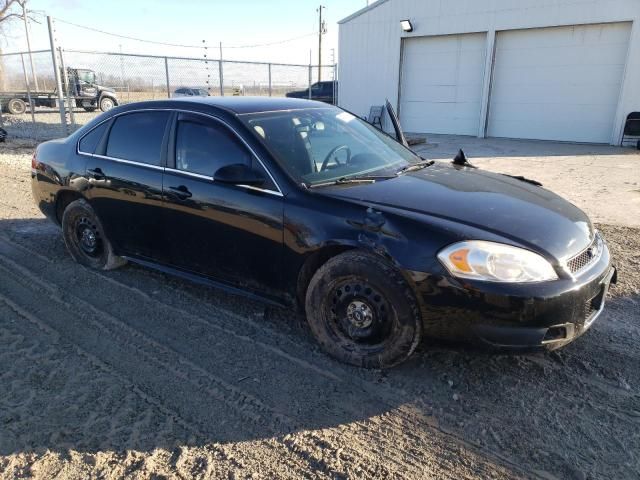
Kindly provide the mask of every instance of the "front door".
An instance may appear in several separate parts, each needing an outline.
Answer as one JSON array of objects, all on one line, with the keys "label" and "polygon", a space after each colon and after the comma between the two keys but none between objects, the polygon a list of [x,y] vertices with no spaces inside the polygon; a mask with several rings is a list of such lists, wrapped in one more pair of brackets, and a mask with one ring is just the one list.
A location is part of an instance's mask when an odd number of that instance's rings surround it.
[{"label": "front door", "polygon": [[268,174],[252,153],[235,133],[220,121],[200,114],[179,113],[174,126],[175,138],[170,144],[168,163],[163,183],[163,192],[166,204],[164,221],[165,237],[171,246],[171,262],[175,267],[274,297],[281,296],[281,264],[283,244],[283,197],[270,179],[258,189],[214,182],[213,177],[216,170],[225,165],[242,163],[252,166],[267,178]]}]

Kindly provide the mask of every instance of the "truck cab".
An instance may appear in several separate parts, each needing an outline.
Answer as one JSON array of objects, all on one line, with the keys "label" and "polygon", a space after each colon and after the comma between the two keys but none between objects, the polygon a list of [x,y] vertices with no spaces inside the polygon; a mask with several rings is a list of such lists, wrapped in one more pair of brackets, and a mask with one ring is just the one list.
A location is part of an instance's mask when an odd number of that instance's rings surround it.
[{"label": "truck cab", "polygon": [[115,90],[97,84],[96,79],[96,75],[93,70],[85,69],[67,68],[67,78],[71,96],[75,98],[76,106],[83,108],[87,111],[95,111],[98,107],[102,112],[107,111],[118,105],[117,96]]}]

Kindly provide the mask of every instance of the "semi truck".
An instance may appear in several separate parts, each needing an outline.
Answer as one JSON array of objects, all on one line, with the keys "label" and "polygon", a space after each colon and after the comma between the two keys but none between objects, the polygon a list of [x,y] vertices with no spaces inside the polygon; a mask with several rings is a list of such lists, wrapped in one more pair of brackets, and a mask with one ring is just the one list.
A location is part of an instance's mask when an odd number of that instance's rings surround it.
[{"label": "semi truck", "polygon": [[[67,75],[70,98],[75,107],[91,112],[99,109],[104,112],[119,104],[115,90],[96,83],[96,76],[94,71],[87,69],[67,68]],[[3,112],[16,115],[24,113],[31,97],[32,107],[47,107],[54,108],[58,107],[58,100],[57,89],[52,91],[44,92],[10,91],[0,93],[0,102]],[[68,98],[65,91],[65,98]]]}]

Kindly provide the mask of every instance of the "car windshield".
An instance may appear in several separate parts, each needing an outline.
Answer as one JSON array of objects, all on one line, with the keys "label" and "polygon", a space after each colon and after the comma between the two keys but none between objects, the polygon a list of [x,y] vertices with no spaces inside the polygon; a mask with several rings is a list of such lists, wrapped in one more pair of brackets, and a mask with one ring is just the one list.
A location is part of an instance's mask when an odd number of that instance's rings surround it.
[{"label": "car windshield", "polygon": [[416,155],[387,135],[354,115],[336,108],[311,109],[249,114],[240,116],[272,153],[285,170],[297,180],[309,186],[335,181],[366,176],[371,177],[393,175],[401,168],[421,160]]}]

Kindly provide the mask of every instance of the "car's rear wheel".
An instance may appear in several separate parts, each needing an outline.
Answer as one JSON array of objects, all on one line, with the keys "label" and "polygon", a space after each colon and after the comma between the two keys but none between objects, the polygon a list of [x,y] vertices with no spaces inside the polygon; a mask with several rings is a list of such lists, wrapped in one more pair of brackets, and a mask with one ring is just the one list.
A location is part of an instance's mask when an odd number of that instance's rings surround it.
[{"label": "car's rear wheel", "polygon": [[418,307],[412,292],[405,280],[395,267],[376,255],[359,251],[350,251],[332,258],[315,273],[307,290],[305,306],[308,323],[313,334],[322,347],[332,356],[344,362],[368,368],[384,368],[396,365],[407,359],[417,347],[422,335],[422,325]]},{"label": "car's rear wheel", "polygon": [[126,263],[124,259],[115,255],[110,243],[105,235],[101,224],[90,205],[83,198],[70,203],[64,210],[62,221],[63,237],[67,248],[72,257],[79,263],[91,268],[105,270],[114,269]]}]

